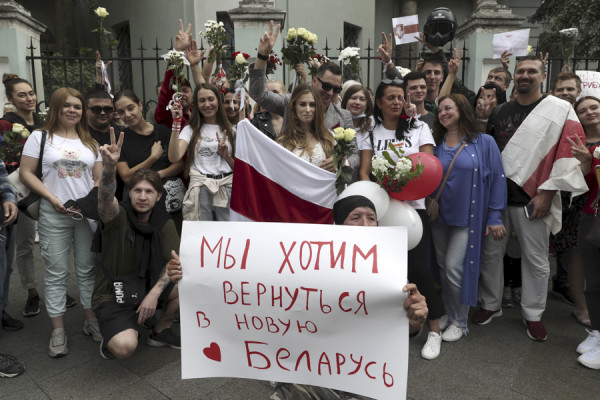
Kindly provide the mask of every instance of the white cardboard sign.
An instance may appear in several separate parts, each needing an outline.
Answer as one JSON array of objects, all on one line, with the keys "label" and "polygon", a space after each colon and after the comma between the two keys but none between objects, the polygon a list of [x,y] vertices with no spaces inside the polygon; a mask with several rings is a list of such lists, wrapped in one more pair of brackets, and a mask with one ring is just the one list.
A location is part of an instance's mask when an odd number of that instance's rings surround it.
[{"label": "white cardboard sign", "polygon": [[521,30],[506,32],[493,35],[493,49],[494,53],[493,58],[497,59],[501,58],[502,53],[507,50],[511,52],[514,57],[524,56],[527,55],[527,50],[530,33],[530,29],[523,29]]},{"label": "white cardboard sign", "polygon": [[600,98],[600,72],[592,71],[576,71],[576,73],[580,78],[582,82],[582,91],[579,97],[588,96],[594,96]]},{"label": "white cardboard sign", "polygon": [[406,282],[407,233],[405,227],[369,227],[247,222],[185,222],[180,249],[183,277],[179,285],[182,347],[182,378],[221,377],[237,377],[323,386],[382,399],[403,399],[406,395],[408,355],[408,321],[403,306],[406,296],[402,289]]}]

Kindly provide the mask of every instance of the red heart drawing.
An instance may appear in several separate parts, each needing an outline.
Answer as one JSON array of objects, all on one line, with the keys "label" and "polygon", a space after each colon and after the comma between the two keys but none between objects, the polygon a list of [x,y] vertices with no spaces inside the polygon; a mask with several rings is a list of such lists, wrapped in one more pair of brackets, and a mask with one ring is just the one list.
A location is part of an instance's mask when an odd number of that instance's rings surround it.
[{"label": "red heart drawing", "polygon": [[203,351],[204,355],[208,358],[215,361],[220,362],[221,360],[221,355],[220,348],[218,344],[214,342],[212,342],[209,347],[204,348]]},{"label": "red heart drawing", "polygon": [[[203,312],[199,311],[197,311],[197,320],[199,328],[205,328],[209,326],[210,326],[210,321]],[[205,323],[205,325],[202,324]]]}]

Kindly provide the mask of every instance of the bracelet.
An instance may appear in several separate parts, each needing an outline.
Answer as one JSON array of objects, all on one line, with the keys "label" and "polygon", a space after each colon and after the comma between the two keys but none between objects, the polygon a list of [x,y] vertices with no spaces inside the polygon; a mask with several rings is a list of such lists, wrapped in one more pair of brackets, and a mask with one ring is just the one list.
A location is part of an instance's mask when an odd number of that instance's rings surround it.
[{"label": "bracelet", "polygon": [[259,52],[257,54],[257,58],[261,60],[267,61],[269,60],[269,56],[264,55]]},{"label": "bracelet", "polygon": [[179,122],[173,122],[172,126],[171,131],[178,132],[181,130],[181,123]]}]

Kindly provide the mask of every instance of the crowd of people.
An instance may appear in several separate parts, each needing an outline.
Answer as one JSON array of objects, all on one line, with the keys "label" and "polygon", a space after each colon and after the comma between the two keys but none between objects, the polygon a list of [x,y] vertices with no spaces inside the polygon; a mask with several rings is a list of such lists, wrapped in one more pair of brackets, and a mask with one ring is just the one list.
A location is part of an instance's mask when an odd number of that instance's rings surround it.
[{"label": "crowd of people", "polygon": [[[29,292],[22,314],[30,318],[40,313],[41,298],[33,268],[33,248],[37,233],[45,266],[43,299],[52,327],[49,345],[50,357],[65,357],[69,350],[63,315],[76,301],[67,294],[71,248],[84,317],[82,331],[100,345],[100,353],[105,359],[130,357],[138,345],[140,327],[149,328],[148,345],[180,348],[180,338],[171,328],[179,312],[177,281],[182,277],[178,254],[182,220],[227,221],[233,180],[237,123],[246,118],[266,136],[309,163],[335,174],[333,129],[339,127],[355,129],[354,151],[344,162],[354,170],[353,180],[373,181],[372,160],[393,145],[408,155],[419,152],[436,156],[443,168],[443,180],[432,196],[440,207],[436,219],[430,219],[425,198],[407,202],[416,209],[425,229],[422,241],[408,253],[409,298],[405,307],[415,334],[427,323],[429,331],[420,355],[429,361],[439,356],[442,342],[454,342],[468,334],[469,307],[479,307],[471,314],[472,323],[484,325],[501,316],[503,307],[521,306],[525,333],[533,340],[544,341],[549,336],[542,322],[550,277],[549,253],[557,255],[557,271],[552,288],[573,306],[573,317],[589,328],[587,340],[577,345],[580,364],[600,370],[600,275],[597,264],[600,248],[585,237],[597,220],[600,159],[593,154],[600,143],[600,99],[590,96],[579,98],[582,80],[569,70],[557,75],[547,95],[541,90],[546,77],[546,60],[531,54],[518,60],[511,75],[507,53],[475,93],[456,79],[462,55],[455,53],[448,63],[442,50],[422,40],[428,49],[415,71],[403,74],[391,62],[391,36],[383,35],[378,51],[385,68],[385,77],[373,91],[359,83],[342,83],[342,70],[337,63],[316,63],[317,75],[287,91],[283,83],[266,76],[266,63],[279,35],[279,26],[271,25],[258,42],[256,61],[249,66],[248,96],[256,103],[252,113],[250,102],[210,77],[214,63],[201,64],[204,55],[182,23],[174,41],[175,50],[184,51],[192,69],[193,82],[181,81],[181,99],[173,103],[172,69],[166,69],[153,122],[145,121],[141,101],[131,89],[122,90],[113,97],[104,90],[99,76],[96,87],[84,96],[72,87],[54,91],[45,121],[36,113],[37,97],[29,82],[9,73],[3,77],[8,102],[15,108],[0,120],[1,131],[8,132],[20,123],[27,132],[19,163],[0,163],[0,199],[6,217],[0,235],[6,251],[0,252],[2,330],[20,330],[24,324],[5,312],[14,251],[23,289]],[[375,207],[367,198],[354,199],[351,206],[337,203],[333,210],[336,224],[376,225]],[[17,211],[15,195],[7,176],[16,172],[24,184],[41,198],[38,220]],[[0,376],[11,377],[23,374],[24,366],[11,356],[0,354]],[[509,101],[506,95],[512,81],[515,87]]]}]

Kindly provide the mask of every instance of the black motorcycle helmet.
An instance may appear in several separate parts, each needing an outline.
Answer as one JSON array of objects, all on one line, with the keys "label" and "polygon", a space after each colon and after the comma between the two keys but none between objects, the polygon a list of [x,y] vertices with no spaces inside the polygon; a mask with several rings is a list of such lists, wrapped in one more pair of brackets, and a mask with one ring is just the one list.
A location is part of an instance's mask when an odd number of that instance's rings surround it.
[{"label": "black motorcycle helmet", "polygon": [[440,7],[433,10],[428,17],[424,27],[424,32],[425,38],[429,44],[439,47],[444,45],[453,39],[454,37],[457,26],[457,22],[454,13],[449,9],[445,7]]}]

